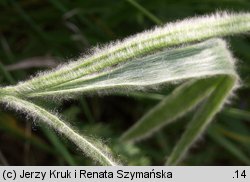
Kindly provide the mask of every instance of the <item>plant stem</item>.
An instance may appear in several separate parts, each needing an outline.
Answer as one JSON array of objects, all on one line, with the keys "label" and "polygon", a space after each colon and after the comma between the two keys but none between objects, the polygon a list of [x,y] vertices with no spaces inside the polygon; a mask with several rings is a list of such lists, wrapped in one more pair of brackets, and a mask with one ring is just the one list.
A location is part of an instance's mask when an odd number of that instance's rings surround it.
[{"label": "plant stem", "polygon": [[3,96],[2,98],[1,96],[1,101],[6,103],[9,107],[26,112],[29,115],[40,119],[58,132],[64,135],[70,140],[74,143],[87,155],[96,161],[103,165],[111,165],[113,166],[117,164],[112,160],[112,159],[107,152],[107,151],[104,146],[100,147],[95,146],[94,141],[90,141],[82,136],[80,135],[57,117],[56,115],[49,112],[43,108],[40,107],[32,103],[25,100],[21,99],[11,96]]}]

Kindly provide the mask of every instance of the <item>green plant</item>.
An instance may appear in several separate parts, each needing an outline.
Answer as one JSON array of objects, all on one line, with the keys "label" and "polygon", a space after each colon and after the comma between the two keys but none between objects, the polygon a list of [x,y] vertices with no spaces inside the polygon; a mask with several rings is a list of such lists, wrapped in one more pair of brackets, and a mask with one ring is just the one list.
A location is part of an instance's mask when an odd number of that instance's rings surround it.
[{"label": "green plant", "polygon": [[183,83],[148,113],[134,126],[121,137],[121,142],[138,140],[148,135],[186,113],[202,102],[202,106],[198,110],[179,142],[175,147],[167,162],[168,165],[175,165],[181,160],[189,147],[205,129],[214,116],[222,107],[238,84],[238,77],[235,71],[234,60],[224,41],[213,37],[218,37],[247,32],[250,28],[250,14],[246,13],[238,14],[217,13],[217,14],[189,19],[174,23],[145,32],[126,39],[120,42],[113,43],[100,49],[94,50],[92,54],[80,58],[76,61],[69,63],[49,72],[42,73],[31,79],[12,86],[0,88],[0,101],[7,106],[23,112],[44,122],[76,144],[85,154],[104,165],[114,165],[119,164],[112,156],[108,148],[96,140],[80,135],[54,113],[37,104],[37,100],[51,98],[58,100],[74,97],[82,93],[86,94],[99,93],[127,93],[134,90],[145,91],[152,89],[159,89],[167,83]]}]

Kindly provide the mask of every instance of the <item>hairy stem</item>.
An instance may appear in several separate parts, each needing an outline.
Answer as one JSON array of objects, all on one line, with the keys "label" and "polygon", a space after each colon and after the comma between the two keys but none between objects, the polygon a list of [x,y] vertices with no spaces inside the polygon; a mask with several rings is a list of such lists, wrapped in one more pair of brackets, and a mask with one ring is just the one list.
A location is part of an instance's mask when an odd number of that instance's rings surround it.
[{"label": "hairy stem", "polygon": [[1,101],[6,103],[8,107],[11,107],[17,110],[24,111],[30,116],[32,116],[39,119],[47,124],[57,131],[65,136],[74,143],[87,155],[96,161],[103,165],[109,165],[113,166],[117,164],[114,162],[110,155],[106,146],[102,146],[98,147],[95,145],[94,141],[90,141],[84,137],[80,135],[70,127],[58,118],[56,115],[49,112],[45,109],[38,106],[30,102],[16,97],[10,96],[1,96]]}]

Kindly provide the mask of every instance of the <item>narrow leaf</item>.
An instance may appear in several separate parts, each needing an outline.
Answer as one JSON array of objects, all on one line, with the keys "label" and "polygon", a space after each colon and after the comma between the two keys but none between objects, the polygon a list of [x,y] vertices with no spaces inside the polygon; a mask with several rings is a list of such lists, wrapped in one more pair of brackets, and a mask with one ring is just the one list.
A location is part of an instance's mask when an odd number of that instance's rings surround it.
[{"label": "narrow leaf", "polygon": [[[176,63],[172,73],[166,69],[165,75],[169,75],[167,77],[173,81],[184,78],[194,77],[196,77],[192,75],[196,75],[201,80],[194,81],[190,81],[189,83],[182,85],[178,88],[171,94],[162,101],[154,108],[143,117],[129,130],[122,136],[122,140],[134,140],[150,135],[154,131],[169,123],[187,112],[197,105],[197,104],[211,93],[215,87],[218,79],[216,77],[219,75],[229,75],[236,77],[234,70],[234,65],[233,60],[225,46],[221,41],[212,44],[210,43],[217,40],[213,39],[209,44],[209,41],[184,48],[181,49],[180,54],[175,55],[173,60],[167,59],[164,61],[172,65],[166,68],[167,69]],[[196,53],[192,56],[188,56],[192,49]],[[185,73],[181,71],[179,70],[185,70]],[[205,77],[206,75],[207,79],[201,79]],[[200,49],[200,52],[196,51]],[[194,65],[190,64],[194,62]],[[198,60],[197,62],[193,60]],[[210,66],[212,67],[210,71]],[[186,52],[185,50],[189,50]],[[210,54],[206,54],[209,52]],[[193,57],[198,56],[195,58]]]},{"label": "narrow leaf", "polygon": [[201,107],[197,111],[194,116],[193,120],[189,123],[187,128],[180,140],[175,146],[174,149],[170,155],[167,162],[167,165],[176,165],[184,156],[186,152],[191,145],[200,135],[211,121],[214,116],[221,108],[225,102],[228,96],[231,92],[235,84],[235,78],[227,76],[222,76],[218,78],[221,82],[217,83],[216,88],[206,100]]},{"label": "narrow leaf", "polygon": [[[101,72],[108,73],[110,69],[125,62],[138,57],[151,54],[162,49],[173,46],[195,42],[215,37],[243,33],[250,30],[250,14],[246,13],[232,14],[222,12],[211,15],[189,19],[168,24],[162,27],[156,28],[150,31],[145,32],[115,43],[113,43],[101,49],[98,49],[88,56],[79,59],[75,62],[62,66],[51,72],[44,73],[26,82],[20,82],[17,86],[6,88],[8,92],[12,92],[31,97],[42,95],[53,95],[60,93],[60,90],[69,90],[73,93],[75,88],[75,92],[86,91],[86,88],[81,90],[83,82],[90,79]],[[77,86],[80,82],[80,88]]]}]

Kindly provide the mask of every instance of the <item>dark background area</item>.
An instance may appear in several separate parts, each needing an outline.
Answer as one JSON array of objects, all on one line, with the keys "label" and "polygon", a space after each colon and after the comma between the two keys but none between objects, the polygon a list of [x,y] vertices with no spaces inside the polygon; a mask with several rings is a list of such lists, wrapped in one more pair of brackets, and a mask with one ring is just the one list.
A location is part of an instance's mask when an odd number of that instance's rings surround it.
[{"label": "dark background area", "polygon": [[[246,12],[250,10],[250,2],[246,0],[201,0],[136,0],[27,0],[0,0],[0,82],[1,86],[9,85],[27,79],[39,71],[50,69],[61,63],[76,59],[89,51],[91,47],[99,45],[134,34],[153,27],[162,22],[165,23],[189,17],[211,13],[221,10],[237,12]],[[67,121],[81,132],[94,137],[100,138],[117,153],[118,157],[128,165],[163,165],[167,156],[181,135],[193,113],[189,114],[183,118],[158,132],[148,139],[133,145],[120,144],[117,140],[121,134],[142,116],[159,101],[150,99],[151,93],[131,97],[110,95],[106,96],[100,96],[96,95],[79,97],[75,100],[65,101],[59,106],[58,112],[62,114]],[[186,158],[180,165],[250,165],[250,79],[249,75],[250,69],[250,38],[249,34],[226,38],[231,45],[230,49],[238,60],[238,71],[242,79],[242,86],[236,93],[236,97],[231,100],[231,104],[226,106],[217,116],[206,132],[190,151]],[[33,122],[22,114],[7,110],[1,107],[0,116],[0,165],[94,165],[91,161],[79,152],[75,146],[48,128],[41,125],[37,122]],[[166,94],[173,88],[170,87],[156,94]]]}]

